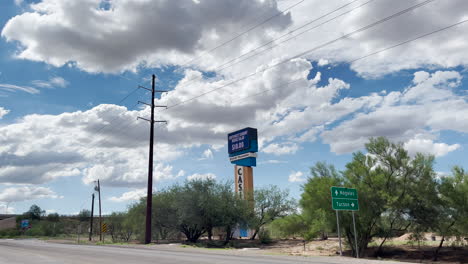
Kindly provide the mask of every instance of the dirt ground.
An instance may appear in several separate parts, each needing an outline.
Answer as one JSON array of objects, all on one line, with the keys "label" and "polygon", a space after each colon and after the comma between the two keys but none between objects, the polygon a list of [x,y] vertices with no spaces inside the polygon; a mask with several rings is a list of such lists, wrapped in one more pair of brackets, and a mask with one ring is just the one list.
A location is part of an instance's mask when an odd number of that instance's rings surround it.
[{"label": "dirt ground", "polygon": [[[402,238],[397,238],[386,242],[387,246],[384,246],[383,254],[376,258],[375,253],[377,249],[378,241],[372,244],[366,252],[367,258],[373,259],[377,258],[380,259],[396,260],[404,262],[423,263],[468,263],[468,247],[465,242],[465,246],[451,246],[454,238],[443,243],[447,244],[440,250],[438,262],[433,262],[432,259],[434,252],[440,242],[440,237],[436,237],[436,241],[432,241],[432,235],[428,235],[419,247],[417,243],[412,243]],[[275,242],[270,245],[262,246],[262,249],[268,252],[275,253],[295,255],[318,256],[330,256],[337,255],[339,251],[339,243],[337,238],[332,238],[322,241],[313,241],[305,243],[301,240],[283,240]],[[343,255],[347,256],[351,256],[351,252],[343,244]]]}]

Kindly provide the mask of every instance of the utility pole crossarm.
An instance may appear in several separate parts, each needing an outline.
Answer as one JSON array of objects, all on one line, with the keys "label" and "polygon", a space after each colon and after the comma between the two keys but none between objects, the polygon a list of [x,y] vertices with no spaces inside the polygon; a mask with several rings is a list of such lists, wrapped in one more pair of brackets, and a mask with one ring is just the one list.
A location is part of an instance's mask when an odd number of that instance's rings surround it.
[{"label": "utility pole crossarm", "polygon": [[[166,123],[167,125],[167,121],[163,120],[156,120],[152,122],[155,123]],[[137,117],[137,120],[140,119],[150,122],[152,121],[150,120],[145,118],[139,117]]]},{"label": "utility pole crossarm", "polygon": [[[151,107],[151,104],[145,103],[147,102],[138,101],[138,104],[143,104]],[[162,108],[166,108],[167,109],[168,107],[164,105],[154,105],[154,107]]]}]

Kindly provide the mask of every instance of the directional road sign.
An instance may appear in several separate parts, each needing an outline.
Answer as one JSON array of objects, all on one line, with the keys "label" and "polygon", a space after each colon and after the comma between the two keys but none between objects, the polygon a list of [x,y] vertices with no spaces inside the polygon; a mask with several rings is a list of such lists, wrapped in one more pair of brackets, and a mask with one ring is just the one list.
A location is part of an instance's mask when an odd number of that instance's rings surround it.
[{"label": "directional road sign", "polygon": [[332,201],[332,208],[335,210],[345,210],[358,211],[359,209],[359,205],[358,200],[351,199],[347,199],[333,198]]},{"label": "directional road sign", "polygon": [[357,211],[359,210],[358,195],[357,191],[356,189],[341,187],[331,187],[332,204],[332,208],[335,210],[344,210]]},{"label": "directional road sign", "polygon": [[331,192],[332,198],[343,198],[354,199],[358,199],[357,189],[356,191],[356,189],[341,187],[331,187]]}]

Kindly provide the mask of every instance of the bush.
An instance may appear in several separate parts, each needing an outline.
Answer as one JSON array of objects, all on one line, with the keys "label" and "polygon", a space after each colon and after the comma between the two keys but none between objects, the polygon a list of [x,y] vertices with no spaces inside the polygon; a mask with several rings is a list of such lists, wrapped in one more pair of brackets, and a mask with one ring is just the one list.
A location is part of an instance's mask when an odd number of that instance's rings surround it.
[{"label": "bush", "polygon": [[272,243],[272,239],[268,230],[262,229],[261,229],[258,234],[260,243],[264,244],[268,244]]},{"label": "bush", "polygon": [[13,238],[21,235],[21,231],[16,229],[5,229],[0,231],[0,238]]}]

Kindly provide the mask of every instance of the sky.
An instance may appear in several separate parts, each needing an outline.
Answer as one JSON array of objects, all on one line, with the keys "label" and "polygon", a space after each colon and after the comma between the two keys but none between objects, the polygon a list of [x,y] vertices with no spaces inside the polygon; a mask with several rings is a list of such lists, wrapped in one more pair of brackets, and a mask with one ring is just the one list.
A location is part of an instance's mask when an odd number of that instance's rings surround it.
[{"label": "sky", "polygon": [[254,186],[260,188],[273,184],[289,190],[292,197],[299,199],[311,166],[323,160],[343,171],[353,152],[363,151],[368,138],[382,136],[403,144],[411,155],[420,152],[436,156],[435,171],[447,175],[455,165],[466,166],[468,150],[468,72],[468,2],[463,0],[329,0],[82,0],[0,0],[0,213],[23,213],[34,203],[49,213],[74,214],[89,208],[95,181],[101,182],[103,214],[122,211],[145,195],[147,176],[149,123],[136,117],[149,118],[149,108],[137,101],[150,102],[150,94],[137,86],[151,87],[151,74],[157,75],[156,88],[168,92],[158,94],[155,104],[169,107],[156,109],[156,119],[169,122],[155,124],[154,189],[159,190],[187,180],[211,178],[221,181],[234,181],[234,170],[228,159],[227,133],[246,127],[258,128],[259,146],[257,165],[254,169]]}]

